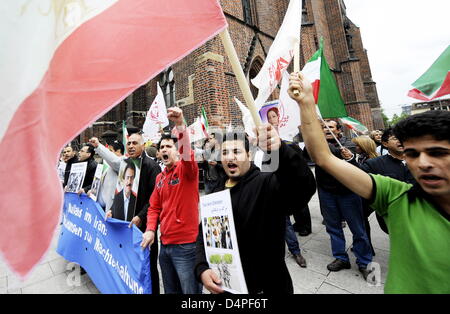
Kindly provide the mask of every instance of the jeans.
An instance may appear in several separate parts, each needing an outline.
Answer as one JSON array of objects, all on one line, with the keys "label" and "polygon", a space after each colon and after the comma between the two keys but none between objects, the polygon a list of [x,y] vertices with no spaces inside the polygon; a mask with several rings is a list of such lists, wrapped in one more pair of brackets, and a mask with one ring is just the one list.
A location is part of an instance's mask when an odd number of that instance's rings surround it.
[{"label": "jeans", "polygon": [[290,218],[289,216],[286,216],[286,223],[285,240],[289,250],[293,255],[297,255],[301,253],[298,240],[293,227],[291,223]]},{"label": "jeans", "polygon": [[345,220],[353,235],[353,251],[356,257],[356,262],[359,267],[366,267],[372,260],[372,250],[366,232],[364,222],[364,216],[361,197],[353,193],[339,195],[331,193],[319,188],[319,198],[322,214],[324,218],[327,233],[330,235],[332,252],[333,256],[338,259],[349,262],[349,258],[345,248],[345,238],[342,226],[342,221]]},{"label": "jeans", "polygon": [[202,285],[196,281],[194,272],[196,252],[196,242],[193,243],[166,245],[161,244],[161,248],[159,256],[159,259],[165,294],[200,294],[202,290]]}]

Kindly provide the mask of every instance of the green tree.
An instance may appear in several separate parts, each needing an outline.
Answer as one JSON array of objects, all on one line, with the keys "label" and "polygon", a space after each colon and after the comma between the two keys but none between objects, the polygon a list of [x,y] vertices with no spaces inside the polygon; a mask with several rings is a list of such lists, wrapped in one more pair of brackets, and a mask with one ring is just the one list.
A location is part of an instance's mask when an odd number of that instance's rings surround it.
[{"label": "green tree", "polygon": [[407,117],[408,117],[408,115],[404,113],[403,113],[400,115],[394,114],[391,120],[388,122],[389,126],[393,126],[399,122]]},{"label": "green tree", "polygon": [[387,115],[385,113],[383,108],[381,111],[381,115],[383,120],[384,126],[387,127],[389,126],[389,119]]}]

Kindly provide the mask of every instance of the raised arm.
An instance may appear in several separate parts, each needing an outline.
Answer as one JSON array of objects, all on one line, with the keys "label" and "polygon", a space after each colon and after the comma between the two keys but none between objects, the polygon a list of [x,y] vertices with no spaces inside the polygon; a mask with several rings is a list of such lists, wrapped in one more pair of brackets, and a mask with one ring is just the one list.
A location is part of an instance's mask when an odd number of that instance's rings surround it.
[{"label": "raised arm", "polygon": [[117,173],[119,172],[120,167],[122,159],[116,155],[103,145],[99,142],[98,138],[94,137],[92,137],[89,141],[95,148],[96,153],[108,163],[113,170]]},{"label": "raised arm", "polygon": [[[373,185],[372,180],[369,175],[357,167],[354,166],[345,161],[338,158],[332,154],[327,143],[317,116],[315,102],[312,91],[312,87],[309,81],[300,73],[292,73],[290,77],[289,93],[290,97],[298,103],[301,113],[301,130],[308,152],[315,163],[338,180],[344,185],[355,193],[368,200],[372,196]],[[300,93],[295,96],[293,92],[296,88]]]},{"label": "raised arm", "polygon": [[191,149],[191,147],[189,135],[189,131],[185,123],[182,110],[176,107],[168,108],[168,119],[175,123],[175,127],[177,132],[178,142],[178,149],[180,156],[180,160],[185,170],[184,174],[189,180],[193,180],[197,178],[198,174],[198,166],[195,160],[193,152]]}]

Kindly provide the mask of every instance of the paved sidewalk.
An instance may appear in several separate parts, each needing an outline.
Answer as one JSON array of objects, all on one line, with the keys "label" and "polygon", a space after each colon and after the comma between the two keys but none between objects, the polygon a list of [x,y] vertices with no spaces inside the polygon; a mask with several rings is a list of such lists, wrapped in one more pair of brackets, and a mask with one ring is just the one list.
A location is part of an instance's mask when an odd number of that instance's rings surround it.
[{"label": "paved sidewalk", "polygon": [[[307,268],[300,268],[286,248],[286,261],[293,280],[296,294],[378,294],[382,294],[387,271],[387,264],[389,253],[389,243],[388,236],[381,231],[374,216],[370,217],[372,232],[372,240],[376,254],[373,260],[381,266],[381,286],[371,287],[364,281],[355,264],[355,257],[350,250],[351,244],[351,234],[348,226],[344,229],[347,242],[347,248],[352,264],[352,268],[334,273],[327,270],[326,265],[334,260],[331,254],[329,237],[325,230],[325,226],[321,224],[322,220],[318,199],[316,194],[309,204],[311,212],[313,233],[307,237],[298,237],[304,256],[307,261]],[[41,262],[24,282],[20,281],[8,268],[4,262],[0,261],[0,294],[10,293],[17,294],[96,294],[100,293],[87,274],[82,276],[80,282],[75,285],[70,285],[73,271],[65,260],[55,252],[58,240],[58,230],[57,230],[50,249]]]}]

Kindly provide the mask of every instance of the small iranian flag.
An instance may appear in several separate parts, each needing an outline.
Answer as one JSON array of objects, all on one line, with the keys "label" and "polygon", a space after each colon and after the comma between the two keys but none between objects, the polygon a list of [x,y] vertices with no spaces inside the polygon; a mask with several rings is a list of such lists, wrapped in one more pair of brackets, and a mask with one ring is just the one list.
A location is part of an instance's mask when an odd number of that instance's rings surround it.
[{"label": "small iranian flag", "polygon": [[342,123],[343,124],[350,129],[355,131],[355,132],[363,134],[369,131],[368,130],[362,123],[355,119],[350,117],[342,117],[344,118],[340,118],[340,119]]},{"label": "small iranian flag", "polygon": [[192,124],[188,127],[190,131],[190,143],[195,142],[204,139],[208,138],[208,134],[207,134],[205,126],[202,122],[199,116],[197,118],[193,124]]},{"label": "small iranian flag", "polygon": [[433,64],[421,77],[412,84],[413,88],[409,91],[408,96],[417,99],[425,101],[430,101],[450,94],[450,44],[447,48]]},{"label": "small iranian flag", "polygon": [[128,156],[127,147],[127,143],[129,135],[126,127],[126,123],[123,119],[122,128],[122,134],[123,132],[122,140],[125,150],[125,155]]},{"label": "small iranian flag", "polygon": [[325,57],[323,53],[323,39],[321,39],[319,50],[315,53],[304,67],[302,72],[311,83],[313,87],[313,93],[321,114],[324,119],[346,117],[348,116],[345,105],[338,88],[334,77],[328,65]]},{"label": "small iranian flag", "polygon": [[208,120],[207,117],[206,112],[203,106],[201,108],[201,121],[203,124],[205,128],[206,132],[208,132],[209,128]]}]

